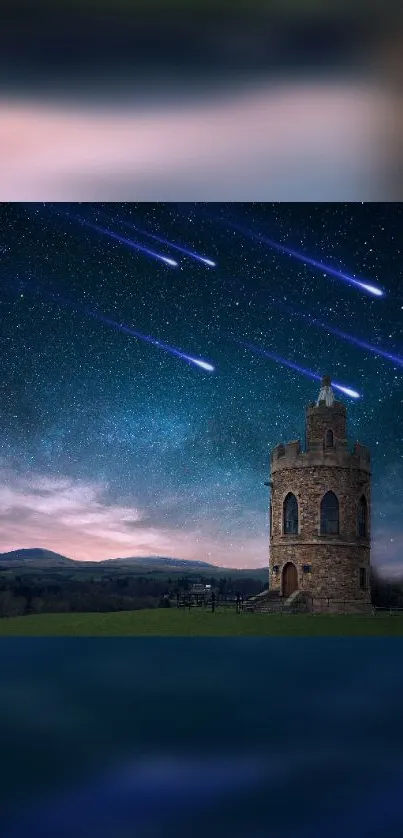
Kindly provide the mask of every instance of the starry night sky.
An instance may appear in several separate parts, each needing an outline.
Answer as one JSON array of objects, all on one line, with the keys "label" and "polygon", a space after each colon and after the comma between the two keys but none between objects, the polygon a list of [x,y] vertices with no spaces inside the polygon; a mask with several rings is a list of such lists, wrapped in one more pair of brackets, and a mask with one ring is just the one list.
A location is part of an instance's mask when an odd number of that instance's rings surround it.
[{"label": "starry night sky", "polygon": [[[373,562],[394,573],[403,570],[403,464],[402,395],[403,361],[388,359],[327,331],[311,318],[388,353],[403,357],[403,285],[402,206],[398,204],[29,204],[3,204],[0,208],[1,347],[2,357],[0,400],[0,551],[40,546],[77,559],[159,555],[202,560],[225,566],[262,567],[268,564],[267,481],[270,449],[280,442],[304,437],[305,405],[317,398],[320,382],[240,345],[244,340],[319,375],[324,374],[361,394],[360,400],[337,394],[348,405],[349,437],[371,447],[373,470]],[[386,292],[381,298],[249,236],[250,230]],[[179,262],[176,268],[84,224],[80,218]],[[132,224],[216,262],[215,269],[130,228]],[[118,327],[134,330],[215,367],[212,372]]]}]

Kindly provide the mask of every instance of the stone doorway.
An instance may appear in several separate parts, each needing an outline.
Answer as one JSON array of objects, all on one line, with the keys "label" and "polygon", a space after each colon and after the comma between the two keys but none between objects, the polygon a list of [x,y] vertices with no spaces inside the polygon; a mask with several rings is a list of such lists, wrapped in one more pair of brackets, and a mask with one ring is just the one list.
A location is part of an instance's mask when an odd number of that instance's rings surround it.
[{"label": "stone doorway", "polygon": [[297,569],[295,565],[291,562],[287,562],[284,567],[282,573],[282,593],[285,598],[288,598],[294,591],[298,590],[298,582]]}]

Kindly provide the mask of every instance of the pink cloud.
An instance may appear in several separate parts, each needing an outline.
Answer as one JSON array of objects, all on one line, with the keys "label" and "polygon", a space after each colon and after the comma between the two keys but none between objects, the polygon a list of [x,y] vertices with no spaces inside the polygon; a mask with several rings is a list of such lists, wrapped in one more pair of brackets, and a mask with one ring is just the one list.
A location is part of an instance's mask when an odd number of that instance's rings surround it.
[{"label": "pink cloud", "polygon": [[110,501],[106,484],[87,483],[61,478],[47,478],[37,474],[25,479],[8,472],[1,475],[0,494],[0,550],[6,551],[24,547],[43,547],[79,560],[97,560],[121,556],[167,555],[180,558],[202,560],[225,566],[244,567],[259,567],[267,563],[267,543],[265,537],[240,540],[210,532],[208,522],[203,528],[185,530],[147,524],[147,511],[136,506],[125,506]]}]

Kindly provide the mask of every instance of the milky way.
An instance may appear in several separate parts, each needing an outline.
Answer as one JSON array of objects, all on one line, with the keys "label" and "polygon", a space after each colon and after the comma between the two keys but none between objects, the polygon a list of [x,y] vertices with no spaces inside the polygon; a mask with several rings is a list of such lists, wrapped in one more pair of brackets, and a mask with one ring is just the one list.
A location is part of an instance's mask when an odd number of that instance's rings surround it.
[{"label": "milky way", "polygon": [[[339,399],[347,405],[350,444],[360,441],[371,449],[373,478],[373,559],[380,566],[397,569],[403,554],[401,511],[403,500],[403,374],[402,359],[403,263],[401,240],[403,209],[398,205],[208,204],[120,204],[18,205],[1,205],[0,299],[2,365],[0,377],[0,504],[2,511],[0,549],[44,547],[74,558],[98,559],[122,556],[163,555],[242,567],[266,567],[268,552],[268,498],[264,483],[268,480],[270,451],[279,443],[304,438],[305,408],[318,397],[321,375],[330,374]],[[262,242],[257,234],[268,232],[275,242],[292,242],[298,253],[326,254],[326,263],[348,266],[357,277],[377,279],[386,292],[382,299],[334,278],[326,281],[317,269]],[[212,260],[217,267],[212,269],[178,251],[177,267],[136,248],[138,236],[122,233],[119,219]],[[258,238],[246,236],[230,226],[233,220]],[[160,244],[155,255],[170,258],[169,246]]]}]

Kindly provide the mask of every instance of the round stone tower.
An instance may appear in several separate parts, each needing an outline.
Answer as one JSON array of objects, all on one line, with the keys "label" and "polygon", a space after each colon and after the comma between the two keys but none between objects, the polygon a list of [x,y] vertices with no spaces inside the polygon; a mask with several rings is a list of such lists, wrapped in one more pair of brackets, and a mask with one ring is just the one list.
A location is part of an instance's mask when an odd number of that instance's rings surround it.
[{"label": "round stone tower", "polygon": [[335,400],[329,377],[324,377],[317,402],[309,405],[306,412],[305,450],[301,449],[300,440],[277,446],[271,454],[270,544],[269,589],[286,598],[298,589],[308,593],[315,608],[343,605],[343,609],[355,611],[357,606],[370,605],[370,455],[368,449],[356,442],[351,452],[347,442],[345,405]]}]

